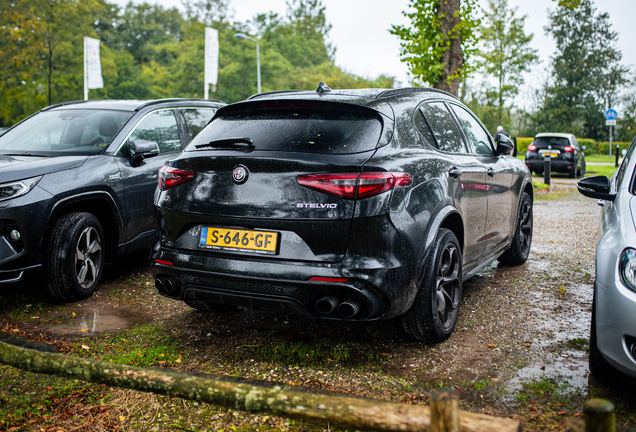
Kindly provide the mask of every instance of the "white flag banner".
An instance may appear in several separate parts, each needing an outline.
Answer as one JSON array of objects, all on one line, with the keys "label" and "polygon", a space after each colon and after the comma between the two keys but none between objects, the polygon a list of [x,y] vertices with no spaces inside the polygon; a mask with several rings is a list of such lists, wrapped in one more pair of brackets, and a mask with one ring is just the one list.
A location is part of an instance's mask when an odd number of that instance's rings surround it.
[{"label": "white flag banner", "polygon": [[218,31],[212,28],[206,27],[205,32],[205,74],[204,83],[206,86],[210,84],[216,86],[218,78],[218,62],[219,52]]},{"label": "white flag banner", "polygon": [[103,88],[103,82],[100,55],[100,40],[86,37],[84,39],[85,47],[84,45],[85,78],[86,89],[94,89]]}]

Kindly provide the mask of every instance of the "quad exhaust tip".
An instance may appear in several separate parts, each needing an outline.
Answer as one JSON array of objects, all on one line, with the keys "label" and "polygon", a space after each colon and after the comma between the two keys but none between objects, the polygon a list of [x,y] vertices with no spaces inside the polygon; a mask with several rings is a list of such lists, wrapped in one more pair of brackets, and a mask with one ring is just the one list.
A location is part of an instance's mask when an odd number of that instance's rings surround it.
[{"label": "quad exhaust tip", "polygon": [[316,303],[316,310],[320,313],[324,315],[330,314],[338,307],[339,301],[338,297],[334,295],[330,295],[319,299]]},{"label": "quad exhaust tip", "polygon": [[338,314],[343,318],[349,319],[355,317],[360,312],[361,308],[360,302],[354,299],[349,299],[345,301],[341,302],[339,298],[335,295],[329,295],[319,299],[315,304],[315,307],[318,312],[323,315],[328,315],[337,310]]},{"label": "quad exhaust tip", "polygon": [[361,308],[360,303],[354,299],[350,299],[343,302],[338,305],[338,313],[344,318],[352,318],[357,315]]},{"label": "quad exhaust tip", "polygon": [[178,291],[178,286],[176,282],[172,278],[168,277],[161,278],[157,278],[155,281],[155,285],[157,290],[168,295],[173,295]]}]

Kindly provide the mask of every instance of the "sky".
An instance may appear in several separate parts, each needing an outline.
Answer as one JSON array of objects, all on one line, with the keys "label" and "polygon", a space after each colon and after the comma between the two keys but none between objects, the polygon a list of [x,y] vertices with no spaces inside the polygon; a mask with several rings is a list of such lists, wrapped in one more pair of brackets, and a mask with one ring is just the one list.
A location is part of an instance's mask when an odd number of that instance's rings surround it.
[{"label": "sky", "polygon": [[[336,49],[336,64],[350,73],[367,78],[374,79],[383,74],[396,77],[402,87],[409,84],[408,69],[405,63],[401,62],[399,54],[400,46],[398,38],[388,33],[391,25],[408,25],[408,20],[401,13],[408,8],[409,0],[323,0],[326,10],[327,21],[333,26],[328,38]],[[538,50],[542,63],[536,67],[536,72],[528,75],[526,87],[539,87],[546,74],[545,70],[549,57],[554,53],[555,45],[551,38],[545,35],[544,28],[548,23],[548,9],[554,9],[557,1],[549,0],[509,0],[509,6],[518,8],[517,15],[526,15],[526,33],[534,33],[532,47]],[[595,0],[596,9],[601,12],[608,12],[614,30],[619,32],[618,48],[623,54],[623,64],[636,67],[636,50],[631,45],[636,39],[636,26],[633,21],[636,16],[636,0]],[[286,12],[286,0],[232,0],[230,4],[234,20],[245,21],[260,13],[272,11],[284,16]],[[145,0],[151,3],[157,3],[165,7],[175,7],[182,8],[180,0]],[[124,6],[128,0],[110,0]],[[479,0],[482,7],[486,6],[488,0]],[[134,0],[136,4],[142,1]]]}]

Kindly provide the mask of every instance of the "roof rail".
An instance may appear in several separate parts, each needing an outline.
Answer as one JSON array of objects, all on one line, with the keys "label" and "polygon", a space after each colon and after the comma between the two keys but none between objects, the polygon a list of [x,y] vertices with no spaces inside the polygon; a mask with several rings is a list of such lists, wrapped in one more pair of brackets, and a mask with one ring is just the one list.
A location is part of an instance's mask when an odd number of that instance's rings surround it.
[{"label": "roof rail", "polygon": [[75,101],[68,101],[48,106],[42,109],[41,111],[44,111],[58,107],[67,105],[83,103],[88,102],[88,100],[77,100]]},{"label": "roof rail", "polygon": [[457,97],[445,91],[433,88],[427,87],[408,87],[406,88],[393,89],[382,92],[376,97],[379,98],[393,96],[407,95],[409,94],[423,92],[432,92],[444,94],[452,97],[458,99]]},{"label": "roof rail", "polygon": [[305,92],[309,92],[309,90],[281,90],[279,91],[274,91],[258,93],[250,96],[245,100],[250,100],[261,96],[268,95],[276,94],[289,93]]},{"label": "roof rail", "polygon": [[195,98],[164,98],[166,99],[151,100],[143,103],[134,109],[138,111],[145,107],[157,104],[169,102],[185,102],[189,101],[198,102],[209,102],[226,103],[218,100],[214,100]]}]

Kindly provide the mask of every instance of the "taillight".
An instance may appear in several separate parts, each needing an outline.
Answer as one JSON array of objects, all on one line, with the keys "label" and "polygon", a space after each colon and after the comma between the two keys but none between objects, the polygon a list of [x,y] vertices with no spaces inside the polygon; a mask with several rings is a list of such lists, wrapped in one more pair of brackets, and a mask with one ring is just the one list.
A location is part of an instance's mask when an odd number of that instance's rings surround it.
[{"label": "taillight", "polygon": [[297,177],[298,183],[311,189],[331,195],[346,199],[361,199],[371,197],[393,189],[397,187],[404,187],[412,184],[412,178],[410,174],[406,173],[374,172],[366,172],[364,173],[322,174],[317,174],[301,175]]},{"label": "taillight", "polygon": [[536,151],[536,146],[532,144],[528,146],[527,150],[530,151]]},{"label": "taillight", "polygon": [[181,169],[165,166],[164,166],[159,170],[158,179],[158,183],[159,189],[163,191],[168,190],[180,185],[188,182],[194,178],[195,174],[191,171]]},{"label": "taillight", "polygon": [[564,146],[564,151],[570,153],[574,151],[574,148],[570,146],[566,146],[565,148]]}]

